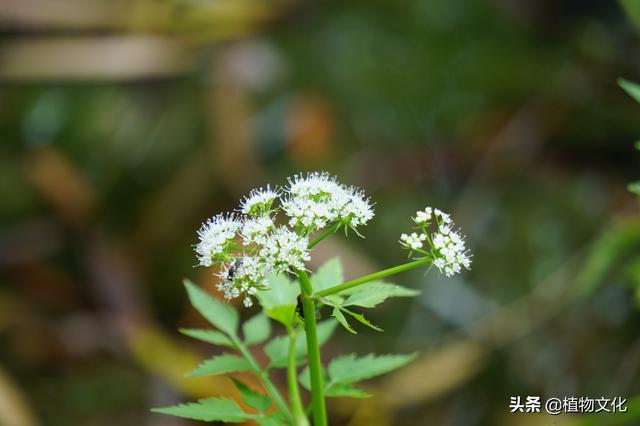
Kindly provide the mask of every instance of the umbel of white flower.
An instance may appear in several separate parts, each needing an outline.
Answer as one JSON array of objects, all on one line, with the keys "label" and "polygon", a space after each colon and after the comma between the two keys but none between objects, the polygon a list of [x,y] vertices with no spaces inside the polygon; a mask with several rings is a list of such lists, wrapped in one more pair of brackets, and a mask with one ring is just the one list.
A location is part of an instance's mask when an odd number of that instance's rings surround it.
[{"label": "umbel of white flower", "polygon": [[[309,237],[315,233],[329,227],[339,228],[344,227],[358,232],[357,228],[369,222],[374,215],[370,200],[358,189],[341,184],[328,173],[314,173],[296,175],[288,179],[288,185],[281,189],[268,187],[254,190],[241,200],[239,214],[220,214],[206,221],[198,232],[199,242],[195,246],[199,264],[206,267],[219,264],[221,281],[218,286],[228,300],[241,296],[246,307],[252,305],[252,297],[259,290],[266,289],[268,285],[266,277],[272,274],[305,269],[305,262],[310,259],[309,246]],[[276,224],[277,213],[285,213],[284,224]]]},{"label": "umbel of white flower", "polygon": [[432,258],[432,263],[442,273],[448,277],[460,272],[463,267],[469,270],[471,262],[471,256],[466,248],[464,239],[458,231],[454,231],[450,215],[439,210],[428,207],[421,211],[418,211],[413,219],[416,225],[417,231],[410,234],[401,234],[400,239],[401,246],[409,250],[409,254],[419,254],[418,258]]},{"label": "umbel of white flower", "polygon": [[[343,185],[327,173],[314,173],[291,176],[286,187],[254,189],[240,201],[239,213],[220,214],[206,221],[198,232],[199,242],[194,246],[200,266],[218,265],[221,280],[218,286],[228,300],[242,296],[245,307],[252,306],[252,297],[260,290],[268,289],[267,277],[272,274],[305,270],[305,264],[310,258],[310,238],[322,230],[336,231],[340,228],[350,229],[358,233],[358,228],[368,223],[374,216],[372,204],[360,189]],[[436,209],[427,208],[416,213],[415,221],[418,231],[402,235],[399,242],[413,254],[418,254],[420,259],[429,259],[445,275],[450,276],[470,266],[470,256],[466,250],[463,238],[455,231],[449,215]],[[279,213],[285,217],[277,221]],[[436,228],[430,234],[429,228]]]}]

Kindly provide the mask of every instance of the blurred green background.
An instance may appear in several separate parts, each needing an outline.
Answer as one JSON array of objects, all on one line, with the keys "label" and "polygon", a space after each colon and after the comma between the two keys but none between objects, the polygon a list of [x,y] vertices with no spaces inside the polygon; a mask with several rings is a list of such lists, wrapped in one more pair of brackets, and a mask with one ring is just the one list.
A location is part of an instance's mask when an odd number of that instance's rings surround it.
[{"label": "blurred green background", "polygon": [[[10,426],[187,425],[191,422],[149,413],[149,408],[209,395],[234,394],[228,378],[185,379],[181,376],[212,350],[177,334],[176,327],[202,324],[188,305],[181,282],[185,276],[214,291],[212,271],[194,269],[195,230],[207,217],[236,207],[238,198],[256,186],[284,183],[286,176],[305,170],[328,170],[346,183],[362,187],[376,202],[377,217],[364,232],[366,239],[333,237],[315,249],[312,269],[331,257],[342,256],[348,279],[405,261],[396,241],[416,210],[430,204],[451,212],[466,234],[474,257],[473,270],[449,281],[420,270],[397,277],[397,282],[423,291],[415,300],[391,301],[369,315],[386,333],[364,330],[356,336],[339,333],[326,347],[325,359],[344,353],[421,351],[421,357],[402,371],[369,385],[377,397],[364,401],[330,400],[329,411],[335,425],[578,425],[583,419],[573,416],[509,415],[509,396],[632,396],[640,394],[640,321],[633,288],[640,283],[640,227],[636,201],[624,186],[638,177],[638,154],[632,144],[640,134],[640,107],[615,84],[618,77],[640,81],[640,42],[632,21],[640,16],[638,1],[521,0],[300,2],[296,0],[24,0],[0,3],[0,424]],[[640,407],[636,406],[620,422],[640,425]],[[615,417],[604,417],[595,424],[609,424]]]}]

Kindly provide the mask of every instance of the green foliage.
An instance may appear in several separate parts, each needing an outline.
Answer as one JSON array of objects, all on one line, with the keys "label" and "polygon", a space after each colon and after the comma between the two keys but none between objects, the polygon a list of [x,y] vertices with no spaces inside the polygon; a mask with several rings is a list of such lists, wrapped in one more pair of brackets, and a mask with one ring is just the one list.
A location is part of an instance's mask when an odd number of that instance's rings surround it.
[{"label": "green foliage", "polygon": [[328,387],[330,387],[335,384],[350,384],[384,374],[401,367],[414,359],[417,354],[399,355],[385,355],[377,356],[372,353],[358,359],[354,353],[337,358],[330,362],[328,369],[328,373],[330,381]]},{"label": "green foliage", "polygon": [[231,378],[234,384],[242,396],[244,402],[249,406],[257,410],[261,414],[265,412],[272,404],[271,398],[265,395],[259,393],[251,389],[244,383],[237,379]]},{"label": "green foliage", "polygon": [[638,84],[621,78],[621,79],[618,80],[618,84],[632,97],[637,101],[640,102],[640,85],[638,85]]},{"label": "green foliage", "polygon": [[239,356],[228,354],[223,354],[209,359],[200,364],[200,365],[186,375],[188,377],[198,377],[230,373],[239,372],[250,371],[251,367],[247,361]]},{"label": "green foliage", "polygon": [[[265,352],[270,360],[270,368],[284,368],[287,363],[287,359],[289,343],[289,336],[278,336],[270,341],[265,347]],[[329,340],[336,328],[336,322],[329,320],[318,322],[317,330],[318,338],[318,344],[321,346]],[[303,361],[302,357],[306,355],[307,348],[306,335],[302,329],[296,341],[296,357],[299,365]]]},{"label": "green foliage", "polygon": [[372,308],[383,302],[388,298],[393,297],[412,297],[418,295],[420,291],[418,291],[393,284],[384,282],[371,282],[354,289],[349,296],[340,306],[357,306],[367,308]]},{"label": "green foliage", "polygon": [[342,264],[339,258],[333,258],[324,264],[312,275],[310,279],[314,293],[341,284],[343,281],[343,271]]},{"label": "green foliage", "polygon": [[363,398],[367,398],[372,395],[363,390],[346,384],[336,383],[330,387],[325,390],[325,395],[329,397],[338,397]]},{"label": "green foliage", "polygon": [[273,275],[268,278],[269,286],[268,290],[258,292],[257,296],[261,304],[266,315],[270,318],[281,323],[286,327],[293,321],[297,302],[297,297],[300,293],[299,286],[296,281],[292,281],[283,275]]},{"label": "green foliage", "polygon": [[332,312],[332,316],[346,329],[353,334],[358,334],[350,325],[344,315],[345,313],[353,318],[357,321],[377,331],[382,332],[383,329],[375,325],[365,318],[363,314],[357,313],[350,310],[341,306],[335,306]]},{"label": "green foliage", "polygon": [[271,333],[271,325],[267,316],[261,313],[255,316],[243,324],[242,330],[243,328],[244,342],[248,345],[253,345],[261,343],[268,339]]},{"label": "green foliage", "polygon": [[[353,386],[357,382],[385,374],[403,366],[414,359],[417,354],[399,355],[385,355],[377,356],[372,353],[358,359],[355,354],[351,354],[334,359],[329,365],[328,369],[328,377],[325,378],[325,395],[331,397],[341,397],[364,398],[371,396],[366,392]],[[310,389],[309,368],[305,368],[299,377],[299,381],[304,388]]]},{"label": "green foliage", "polygon": [[[383,302],[390,297],[412,297],[420,292],[393,284],[380,281],[373,281],[345,291],[337,295],[328,296],[321,299],[323,303],[333,307],[332,315],[338,323],[351,333],[356,334],[356,330],[351,326],[347,318],[349,316],[359,322],[377,331],[384,331],[369,321],[363,314],[353,311],[347,307],[356,306],[366,308],[372,308]],[[315,293],[340,284],[343,280],[343,269],[339,258],[333,258],[320,267],[316,273],[310,279]]]},{"label": "green foliage", "polygon": [[183,334],[190,337],[212,344],[220,346],[235,347],[234,343],[226,336],[222,333],[214,330],[198,329],[182,328],[178,330]]},{"label": "green foliage", "polygon": [[191,304],[212,324],[222,331],[230,335],[235,335],[238,327],[239,319],[238,314],[235,309],[229,305],[217,300],[213,298],[190,281],[185,279],[184,283],[186,287]]},{"label": "green foliage", "polygon": [[[238,335],[239,315],[233,307],[215,299],[189,281],[184,281],[190,300],[195,309],[219,330],[199,329],[180,329],[183,334],[208,343],[237,350],[239,355],[227,353],[210,358],[188,373],[188,378],[251,371],[262,380],[268,380],[268,370],[274,368],[286,368],[291,361],[293,369],[304,364],[307,356],[307,340],[304,328],[299,325],[296,314],[297,297],[300,293],[298,282],[283,276],[269,276],[270,289],[260,292],[258,297],[264,310],[242,324],[242,340]],[[213,398],[171,407],[153,409],[154,412],[207,421],[238,422],[253,420],[264,426],[280,426],[287,423],[291,416],[277,391],[270,382],[264,384],[269,396],[255,391],[236,378],[231,378],[246,405],[256,410],[257,414],[246,413],[233,400]],[[318,346],[322,346],[332,335],[339,323],[351,332],[356,333],[346,318],[349,317],[378,331],[383,330],[369,322],[361,313],[351,311],[351,307],[372,308],[392,297],[408,297],[417,295],[417,291],[381,281],[374,281],[320,300],[333,308],[333,316],[337,322],[332,319],[319,322],[316,328]],[[401,366],[413,359],[413,355],[368,356],[361,358],[351,355],[334,359],[327,368],[328,375],[325,381],[325,392],[328,397],[367,398],[370,394],[352,385],[356,382],[383,374]],[[310,279],[312,287],[317,291],[339,285],[343,280],[342,265],[338,259],[332,259],[323,265]],[[265,342],[264,351],[270,361],[267,368],[261,368],[247,349],[248,345],[257,345]],[[271,338],[271,324],[269,318],[283,324],[288,334]],[[307,367],[298,378],[304,387],[310,389],[309,372]],[[290,340],[294,333],[296,337],[295,346],[295,357],[289,358]],[[275,414],[267,416],[265,412],[275,403],[278,409]]]},{"label": "green foliage", "polygon": [[333,312],[332,310],[332,315],[340,325],[342,325],[345,329],[351,333],[356,334],[358,333],[351,327],[346,318],[342,312],[339,307],[334,307]]},{"label": "green foliage", "polygon": [[159,408],[152,409],[153,412],[172,415],[190,419],[208,421],[220,421],[230,423],[239,423],[256,417],[256,416],[243,412],[241,408],[233,400],[216,398],[204,399],[194,403],[181,404],[173,407]]}]

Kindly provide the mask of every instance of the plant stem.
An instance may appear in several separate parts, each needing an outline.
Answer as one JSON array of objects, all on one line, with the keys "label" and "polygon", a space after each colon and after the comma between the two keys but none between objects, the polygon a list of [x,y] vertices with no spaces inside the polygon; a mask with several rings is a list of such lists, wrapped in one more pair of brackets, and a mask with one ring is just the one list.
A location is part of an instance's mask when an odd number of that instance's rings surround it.
[{"label": "plant stem", "polygon": [[425,258],[393,267],[349,281],[344,283],[318,292],[313,295],[315,297],[322,297],[338,293],[357,286],[374,280],[378,280],[389,276],[415,268],[427,264],[433,260],[430,258]]},{"label": "plant stem", "polygon": [[310,249],[312,248],[319,243],[324,239],[333,233],[339,228],[340,224],[339,223],[334,225],[333,225],[322,232],[311,242],[309,243],[308,248]]},{"label": "plant stem", "polygon": [[294,424],[297,426],[309,426],[309,423],[302,402],[299,391],[297,379],[297,355],[296,350],[297,330],[292,327],[287,327],[287,331],[289,335],[289,346],[287,370],[287,378],[289,395],[289,399],[294,419]]},{"label": "plant stem", "polygon": [[312,403],[314,426],[327,426],[327,419],[325,402],[324,397],[324,387],[321,361],[317,335],[316,322],[315,303],[312,297],[313,290],[308,276],[306,272],[298,269],[297,273],[301,288],[306,335],[309,370],[310,374]]},{"label": "plant stem", "polygon": [[248,362],[253,372],[257,375],[266,391],[271,397],[278,408],[287,419],[290,424],[295,424],[294,421],[293,416],[287,405],[276,387],[270,379],[267,372],[263,369],[260,366],[247,348],[237,336],[230,336],[238,349]]}]

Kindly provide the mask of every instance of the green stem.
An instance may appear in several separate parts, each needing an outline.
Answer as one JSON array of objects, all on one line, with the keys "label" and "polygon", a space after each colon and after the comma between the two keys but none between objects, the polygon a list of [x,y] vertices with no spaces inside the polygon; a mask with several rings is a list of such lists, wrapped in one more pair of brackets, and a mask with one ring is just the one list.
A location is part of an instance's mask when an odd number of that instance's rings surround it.
[{"label": "green stem", "polygon": [[345,290],[349,289],[368,282],[385,278],[426,264],[433,260],[429,257],[400,265],[390,268],[349,281],[344,283],[318,292],[313,295],[315,297],[323,297],[341,292]]},{"label": "green stem", "polygon": [[319,234],[313,241],[309,243],[308,248],[310,249],[312,248],[319,243],[324,239],[333,233],[336,232],[340,225],[340,223],[337,223],[328,228],[324,231]]},{"label": "green stem", "polygon": [[314,422],[314,426],[327,426],[327,419],[325,402],[324,397],[324,389],[322,369],[318,340],[317,335],[316,322],[315,303],[312,297],[313,290],[308,276],[305,271],[299,270],[297,273],[299,279],[302,295],[303,308],[307,345],[308,360],[310,376],[311,386],[312,406]]},{"label": "green stem", "polygon": [[297,331],[291,327],[286,327],[289,335],[289,346],[287,372],[287,378],[289,395],[289,399],[294,419],[294,424],[297,426],[309,426],[309,423],[302,402],[299,391],[297,376],[297,353],[296,349]]},{"label": "green stem", "polygon": [[251,367],[254,373],[257,375],[265,389],[271,397],[278,408],[284,415],[290,424],[295,424],[293,416],[286,403],[273,383],[270,379],[267,372],[263,369],[260,366],[244,344],[240,340],[237,336],[230,336],[234,344],[245,358]]}]

